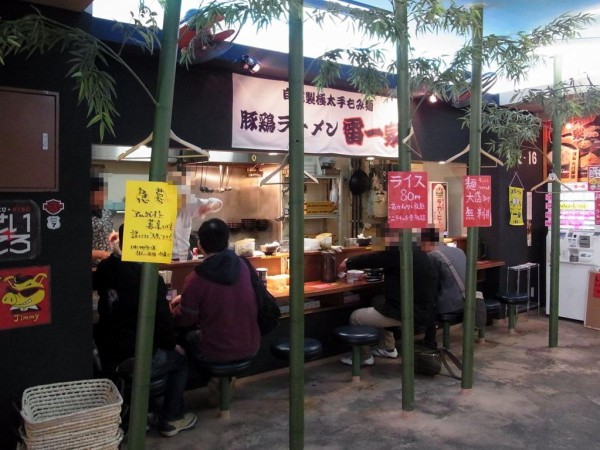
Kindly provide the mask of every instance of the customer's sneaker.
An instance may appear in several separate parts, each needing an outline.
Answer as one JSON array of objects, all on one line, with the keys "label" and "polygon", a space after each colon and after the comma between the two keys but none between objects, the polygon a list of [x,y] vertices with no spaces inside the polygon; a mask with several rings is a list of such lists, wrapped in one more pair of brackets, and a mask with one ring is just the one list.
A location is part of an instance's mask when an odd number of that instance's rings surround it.
[{"label": "customer's sneaker", "polygon": [[192,428],[196,424],[197,418],[195,413],[190,412],[184,414],[183,418],[173,421],[166,421],[161,425],[160,433],[162,436],[169,437],[175,436],[177,434],[181,431],[186,430]]},{"label": "customer's sneaker", "polygon": [[381,357],[390,358],[394,359],[398,357],[398,353],[397,349],[390,350],[386,350],[382,348],[378,347],[373,349],[372,350],[372,354],[375,356]]},{"label": "customer's sneaker", "polygon": [[[362,366],[370,366],[374,365],[374,360],[373,356],[371,356],[366,359],[362,360],[360,364]],[[352,357],[350,356],[345,356],[340,359],[340,361],[344,364],[348,365],[352,365]]]}]

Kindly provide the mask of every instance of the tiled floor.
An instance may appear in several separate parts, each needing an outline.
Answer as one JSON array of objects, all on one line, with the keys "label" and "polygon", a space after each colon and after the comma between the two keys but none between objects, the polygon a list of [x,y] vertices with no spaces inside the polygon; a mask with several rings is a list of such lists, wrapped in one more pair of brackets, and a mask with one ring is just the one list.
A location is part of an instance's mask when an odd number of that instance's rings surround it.
[{"label": "tiled floor", "polygon": [[[458,380],[442,375],[431,378],[417,376],[415,380],[415,410],[409,413],[402,411],[401,361],[377,358],[375,366],[362,369],[362,382],[351,383],[350,368],[331,358],[308,364],[305,377],[305,415],[304,448],[309,449],[563,449],[599,449],[600,401],[600,331],[586,328],[580,323],[561,320],[559,324],[559,348],[548,349],[548,317],[530,311],[528,321],[521,313],[515,335],[508,334],[506,324],[497,322],[487,329],[487,343],[475,345],[475,366],[473,389],[463,391]],[[183,432],[172,438],[163,438],[149,431],[146,441],[146,449],[289,449],[288,375],[286,370],[238,380],[229,420],[217,418],[217,410],[208,408],[205,388],[186,392],[186,406],[198,412],[199,419],[195,429]],[[460,325],[452,328],[452,350],[461,357],[462,335]]]}]

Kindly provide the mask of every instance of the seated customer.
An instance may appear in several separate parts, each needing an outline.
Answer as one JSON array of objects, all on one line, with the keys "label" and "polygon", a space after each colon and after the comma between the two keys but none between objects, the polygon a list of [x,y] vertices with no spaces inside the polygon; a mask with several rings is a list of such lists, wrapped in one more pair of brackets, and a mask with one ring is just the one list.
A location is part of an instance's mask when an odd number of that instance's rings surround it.
[{"label": "seated customer", "polygon": [[435,228],[423,229],[421,236],[421,247],[428,255],[434,267],[438,274],[439,279],[436,291],[436,313],[442,314],[459,311],[463,311],[464,301],[464,294],[466,274],[466,256],[462,249],[455,247],[451,247],[439,241],[439,234]]},{"label": "seated customer", "polygon": [[[383,357],[394,358],[398,357],[393,332],[385,328],[401,326],[400,255],[397,239],[398,231],[386,229],[386,246],[385,251],[369,252],[346,259],[339,266],[339,273],[352,269],[377,268],[384,268],[384,284],[385,294],[383,299],[374,298],[373,306],[355,310],[350,316],[350,325],[365,325],[380,328],[379,346],[372,350],[367,346],[361,348],[361,365],[374,365],[373,355]],[[413,258],[413,281],[414,325],[416,330],[428,328],[433,324],[433,336],[426,334],[425,341],[433,339],[430,345],[435,346],[434,306],[435,298],[435,286],[437,286],[437,274],[433,269],[430,261],[426,254],[417,246],[413,244],[412,248]],[[344,357],[342,363],[352,365],[351,357]]]},{"label": "seated customer", "polygon": [[[121,260],[120,252],[118,251],[99,263],[94,275],[94,285],[99,294],[99,321],[94,334],[103,367],[114,367],[125,360],[135,356],[135,350],[141,275],[141,264],[134,262],[126,262]],[[195,413],[183,413],[183,396],[188,376],[187,359],[183,351],[175,342],[175,327],[166,296],[166,287],[163,279],[159,275],[156,302],[156,311],[153,342],[153,354],[151,366],[151,377],[154,378],[168,374],[168,381],[162,409],[160,413],[159,432],[164,436],[173,436],[180,431],[191,428],[195,425],[197,419]],[[123,243],[123,224],[119,229],[120,242]]]},{"label": "seated customer", "polygon": [[194,332],[193,357],[200,361],[217,362],[229,362],[253,357],[258,351],[261,339],[257,319],[257,307],[255,295],[251,281],[250,270],[243,260],[234,252],[228,248],[229,238],[229,229],[225,222],[215,217],[202,223],[198,231],[199,249],[204,258],[185,279],[182,294],[171,303],[172,311],[177,325],[184,327],[195,325],[198,331]]}]

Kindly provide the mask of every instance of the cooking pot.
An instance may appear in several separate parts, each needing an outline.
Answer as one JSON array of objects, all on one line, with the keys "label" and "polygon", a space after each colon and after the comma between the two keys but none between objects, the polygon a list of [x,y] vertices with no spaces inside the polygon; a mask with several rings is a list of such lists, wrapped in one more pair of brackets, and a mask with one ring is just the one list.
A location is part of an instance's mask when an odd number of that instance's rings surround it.
[{"label": "cooking pot", "polygon": [[370,181],[369,176],[359,166],[356,170],[351,176],[349,180],[349,189],[353,195],[360,195],[366,191],[369,187]]}]

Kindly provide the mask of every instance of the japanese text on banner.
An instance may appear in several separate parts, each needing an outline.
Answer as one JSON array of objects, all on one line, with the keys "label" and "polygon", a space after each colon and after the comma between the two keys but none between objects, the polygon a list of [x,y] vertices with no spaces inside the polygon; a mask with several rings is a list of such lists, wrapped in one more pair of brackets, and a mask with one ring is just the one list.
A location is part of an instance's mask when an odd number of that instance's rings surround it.
[{"label": "japanese text on banner", "polygon": [[491,176],[464,176],[463,181],[463,223],[465,227],[488,227],[492,225],[491,216]]},{"label": "japanese text on banner", "polygon": [[520,226],[524,225],[523,218],[523,188],[511,186],[508,186],[508,191],[509,207],[510,215],[509,224],[515,226]]},{"label": "japanese text on banner", "polygon": [[427,226],[428,210],[427,172],[388,172],[388,220],[390,228],[423,228]]},{"label": "japanese text on banner", "polygon": [[171,259],[174,229],[177,211],[177,187],[165,182],[139,181],[128,181],[126,185],[126,198],[124,240],[122,244],[123,260],[156,263],[169,263]]}]

